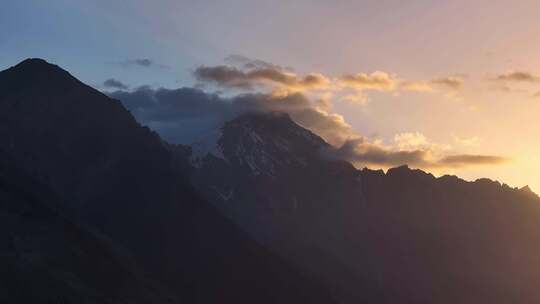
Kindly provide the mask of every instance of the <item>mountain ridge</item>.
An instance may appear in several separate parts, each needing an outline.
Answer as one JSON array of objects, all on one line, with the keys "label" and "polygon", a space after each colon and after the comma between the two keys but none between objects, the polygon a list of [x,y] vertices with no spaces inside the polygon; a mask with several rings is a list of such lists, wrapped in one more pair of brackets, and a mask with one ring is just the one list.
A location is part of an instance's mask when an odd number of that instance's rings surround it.
[{"label": "mountain ridge", "polygon": [[[54,291],[69,290],[66,295],[72,302],[85,295],[96,303],[125,302],[138,297],[126,291],[140,288],[150,302],[183,301],[193,303],[237,302],[242,303],[425,303],[488,303],[501,304],[539,301],[540,259],[540,199],[526,187],[518,189],[485,178],[469,182],[454,176],[436,177],[421,170],[400,166],[387,171],[356,168],[348,162],[323,157],[328,144],[318,136],[297,124],[288,115],[277,113],[248,113],[226,122],[219,131],[193,147],[168,144],[150,129],[140,125],[121,103],[83,84],[57,66],[33,59],[0,73],[0,154],[16,167],[13,171],[32,178],[13,185],[0,178],[0,217],[12,219],[3,236],[11,244],[14,236],[44,259],[62,257],[78,266],[81,256],[70,254],[66,245],[49,247],[32,241],[46,236],[58,242],[75,230],[90,237],[103,235],[129,255],[111,255],[92,265],[110,264],[120,277],[128,278],[101,287],[75,267],[71,269],[81,286],[97,286],[95,290],[71,288],[73,277],[56,280]],[[13,196],[17,187],[38,191],[41,184],[54,198],[37,204],[54,207],[78,227],[70,229],[50,224],[60,218],[47,216],[50,234],[40,234],[39,229],[30,231],[28,239],[21,238],[27,226],[11,224],[20,218],[19,205],[34,209],[23,197]],[[118,268],[115,259],[133,257],[136,268]],[[0,249],[0,263],[9,264],[12,245]],[[32,281],[28,292],[43,293],[38,281]],[[87,247],[79,238],[69,238],[75,248]],[[113,248],[97,240],[92,242],[108,253]],[[29,273],[14,268],[11,273],[24,279]],[[0,275],[0,282],[10,292],[9,278]],[[22,217],[28,227],[37,227],[35,219]],[[45,278],[49,275],[32,266],[31,270]]]},{"label": "mountain ridge", "polygon": [[[174,158],[156,133],[138,124],[130,113],[118,102],[82,83],[61,68],[33,58],[0,73],[0,126],[1,150],[12,159],[20,171],[34,177],[40,183],[47,185],[60,198],[54,203],[71,215],[71,220],[92,227],[129,252],[144,271],[144,276],[157,284],[156,291],[159,295],[148,302],[183,301],[193,303],[214,303],[218,301],[246,303],[312,302],[317,303],[334,303],[332,297],[318,282],[250,238],[233,223],[222,215],[210,204],[204,201],[187,181],[186,173],[174,166]],[[120,291],[123,287],[120,280],[107,286],[113,291],[106,299],[93,301],[97,303],[121,302],[128,301]],[[58,282],[65,285],[67,301],[80,301],[79,297],[95,298],[94,291],[83,291],[73,294],[66,292],[73,281],[66,277]],[[41,291],[37,281],[28,286],[28,293]],[[141,287],[132,284],[126,287],[133,290]],[[35,250],[46,252],[45,244]],[[158,292],[167,289],[171,294]],[[149,285],[142,289],[155,289]],[[18,203],[14,199],[6,203]],[[12,233],[23,233],[14,229]],[[76,276],[83,275],[74,270]]]},{"label": "mountain ridge", "polygon": [[[526,285],[526,291],[532,299],[540,298],[531,285],[523,282],[521,276],[540,277],[540,269],[527,267],[522,263],[513,265],[511,254],[504,250],[504,244],[512,244],[520,258],[534,264],[540,248],[534,245],[540,238],[540,198],[525,188],[519,189],[484,178],[468,181],[449,175],[438,177],[418,169],[411,169],[406,165],[386,170],[355,169],[350,163],[326,158],[319,151],[327,145],[311,145],[311,141],[293,134],[309,131],[287,120],[287,128],[278,128],[281,119],[273,119],[273,114],[247,114],[224,124],[243,127],[224,129],[219,141],[229,142],[231,147],[248,147],[247,151],[257,151],[245,154],[223,153],[226,159],[209,157],[191,171],[194,184],[205,197],[257,239],[326,281],[338,293],[341,303],[356,303],[366,301],[379,303],[441,303],[473,303],[477,302],[508,303],[516,300],[520,282]],[[258,174],[258,168],[270,163],[266,159],[276,159],[288,165],[265,167],[266,174]],[[259,124],[250,130],[243,129],[245,119],[258,119]],[[490,275],[489,269],[498,267],[507,272],[507,276]],[[295,159],[295,155],[305,156],[305,161],[288,163],[287,158]],[[479,291],[496,287],[500,292],[490,294]],[[287,151],[286,157],[281,156],[280,151]],[[440,249],[456,247],[448,252]],[[275,142],[295,144],[274,145]],[[313,248],[321,251],[315,255]],[[458,265],[468,265],[464,270]],[[490,257],[481,256],[492,252]],[[339,267],[344,264],[347,270]]]}]

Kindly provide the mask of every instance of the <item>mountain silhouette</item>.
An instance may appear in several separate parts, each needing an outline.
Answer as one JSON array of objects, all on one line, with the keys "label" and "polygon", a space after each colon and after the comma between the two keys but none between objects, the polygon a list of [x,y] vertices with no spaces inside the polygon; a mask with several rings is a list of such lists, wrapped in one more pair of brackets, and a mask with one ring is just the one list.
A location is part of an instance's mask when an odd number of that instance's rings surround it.
[{"label": "mountain silhouette", "polygon": [[517,189],[485,178],[469,182],[454,176],[436,177],[423,171],[403,166],[387,170],[358,169],[348,162],[327,157],[330,146],[322,138],[294,122],[287,114],[276,112],[245,113],[208,132],[190,146],[166,143],[154,131],[140,125],[121,103],[89,87],[64,70],[41,59],[28,59],[0,73],[0,229],[0,302],[15,303],[378,303],[436,303],[441,304],[468,303],[535,303],[540,301],[540,198],[527,187]]},{"label": "mountain silhouette", "polygon": [[403,166],[384,171],[367,169],[357,170],[349,163],[325,158],[328,145],[319,137],[293,122],[286,114],[268,113],[248,113],[228,122],[212,133],[220,136],[204,137],[192,146],[179,149],[191,164],[192,181],[205,197],[258,240],[281,253],[284,257],[317,276],[333,289],[342,303],[526,303],[540,301],[540,293],[536,287],[540,279],[540,211],[540,199],[527,187],[518,189],[486,179],[468,182],[453,176],[434,177],[430,174]]},{"label": "mountain silhouette", "polygon": [[62,199],[55,195],[49,187],[35,180],[14,166],[7,155],[0,154],[0,222],[2,242],[0,264],[0,303],[45,303],[66,301],[107,303],[109,299],[122,300],[142,303],[166,299],[172,294],[146,279],[133,261],[133,257],[123,251],[105,236],[75,222],[57,206]]},{"label": "mountain silhouette", "polygon": [[[1,181],[2,216],[3,234],[8,246],[0,251],[1,264],[10,266],[10,272],[1,272],[1,294],[10,297],[6,301],[17,301],[21,295],[26,302],[36,300],[106,303],[334,303],[325,288],[305,273],[257,243],[198,194],[188,181],[187,174],[176,165],[176,158],[156,133],[139,125],[127,110],[118,102],[84,84],[59,67],[40,59],[29,59],[0,73],[0,152],[9,162]],[[12,276],[18,277],[17,286],[10,286]],[[33,213],[44,214],[34,218]],[[26,247],[34,253],[26,253]]]}]

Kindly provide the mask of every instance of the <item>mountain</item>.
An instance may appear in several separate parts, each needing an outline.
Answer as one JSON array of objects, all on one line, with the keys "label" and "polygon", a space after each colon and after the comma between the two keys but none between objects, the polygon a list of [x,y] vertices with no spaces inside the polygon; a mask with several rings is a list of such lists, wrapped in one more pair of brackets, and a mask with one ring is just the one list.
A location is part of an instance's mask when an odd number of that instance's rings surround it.
[{"label": "mountain", "polygon": [[540,301],[540,198],[527,187],[518,189],[483,178],[470,183],[451,175],[439,177],[403,166],[386,171],[354,168],[350,163],[325,157],[330,145],[283,113],[245,113],[212,131],[190,146],[168,144],[150,129],[140,126],[122,104],[83,84],[61,68],[38,59],[30,59],[0,73],[0,253],[0,302],[18,303],[346,303],[466,303],[535,303]]},{"label": "mountain", "polygon": [[[326,289],[306,274],[257,243],[208,203],[193,189],[184,172],[159,136],[147,128],[140,126],[122,105],[79,81],[63,69],[39,59],[28,59],[0,73],[0,152],[9,162],[12,174],[23,176],[16,184],[2,184],[7,194],[2,193],[2,218],[9,218],[7,240],[17,239],[17,248],[30,248],[35,254],[25,255],[21,269],[12,262],[13,250],[10,246],[1,250],[2,264],[13,266],[8,273],[0,272],[1,282],[9,282],[14,275],[24,282],[25,293],[40,298],[49,281],[55,286],[46,295],[64,297],[66,301],[81,302],[81,298],[92,303],[163,303],[168,302],[205,303],[334,303]],[[45,214],[36,218],[23,215],[35,213]],[[16,287],[3,287],[10,292]],[[10,174],[4,180],[11,181]]]},{"label": "mountain", "polygon": [[354,187],[356,171],[349,163],[341,161],[329,161],[323,158],[321,153],[330,146],[318,136],[294,123],[286,113],[247,113],[227,123],[217,131],[211,132],[220,136],[207,136],[192,145],[190,159],[195,169],[192,175],[196,185],[206,189],[202,192],[212,197],[212,201],[218,201],[228,205],[225,212],[234,206],[239,207],[235,211],[239,213],[259,212],[268,217],[275,215],[282,219],[284,215],[301,216],[307,213],[327,217],[327,212],[336,211],[334,201],[338,200],[343,201],[342,197],[360,195]]},{"label": "mountain", "polygon": [[364,221],[369,230],[370,256],[378,256],[378,270],[388,286],[400,286],[402,294],[411,294],[417,299],[423,298],[439,303],[526,303],[539,301],[540,293],[536,288],[540,278],[540,217],[540,200],[537,195],[525,189],[516,189],[484,178],[470,183],[453,176],[435,177],[419,170],[412,170],[406,167],[390,169],[385,175],[379,171],[362,170],[362,184],[367,204]]},{"label": "mountain", "polygon": [[15,167],[6,155],[0,153],[0,238],[2,242],[0,249],[0,303],[55,303],[70,300],[87,303],[112,303],[113,298],[117,303],[132,302],[144,302],[149,303],[167,299],[172,293],[159,289],[152,281],[146,280],[131,256],[127,254],[106,237],[73,221],[56,206],[61,200],[45,185],[38,182]]},{"label": "mountain", "polygon": [[[352,238],[348,238],[349,231],[348,224],[356,221],[362,210],[356,199],[362,197],[357,170],[348,162],[329,160],[323,157],[323,152],[330,147],[323,139],[293,122],[286,113],[248,113],[226,123],[217,130],[210,132],[189,148],[179,147],[177,155],[184,155],[192,165],[192,182],[205,197],[258,240],[319,278],[337,294],[341,295],[340,301],[347,303],[369,302],[382,303],[392,291],[382,288],[370,279],[372,274],[361,274],[353,270],[369,265],[371,261],[359,257],[357,248],[365,247]],[[355,261],[355,266],[345,262],[344,255]]]},{"label": "mountain", "polygon": [[540,263],[540,199],[527,188],[517,189],[486,179],[468,182],[453,176],[436,177],[420,170],[413,170],[405,166],[391,169],[386,172],[367,169],[357,170],[349,163],[324,158],[329,145],[316,135],[296,124],[284,113],[248,113],[228,122],[189,147],[177,148],[184,157],[184,165],[191,163],[191,178],[198,189],[221,210],[258,240],[321,279],[333,289],[342,303],[370,302],[375,303],[527,303],[539,301]]}]

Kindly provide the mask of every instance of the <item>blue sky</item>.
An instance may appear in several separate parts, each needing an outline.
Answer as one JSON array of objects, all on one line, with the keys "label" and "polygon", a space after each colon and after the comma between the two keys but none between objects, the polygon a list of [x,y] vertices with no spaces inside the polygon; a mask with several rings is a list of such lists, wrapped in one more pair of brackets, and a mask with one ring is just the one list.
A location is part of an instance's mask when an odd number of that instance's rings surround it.
[{"label": "blue sky", "polygon": [[[0,11],[0,27],[5,30],[0,31],[0,66],[7,67],[27,57],[40,57],[62,66],[89,84],[98,84],[110,77],[120,78],[129,83],[138,84],[147,83],[149,79],[162,85],[173,85],[176,80],[172,71],[147,69],[143,71],[130,71],[120,67],[118,63],[134,58],[165,58],[162,48],[156,47],[157,43],[151,34],[140,31],[131,22],[122,22],[121,16],[116,16],[106,7],[100,5],[92,6],[90,2],[75,4],[75,1],[54,1],[8,1],[7,8]],[[190,64],[178,62],[183,69]],[[123,15],[130,12],[122,12]]]},{"label": "blue sky", "polygon": [[[358,69],[391,69],[401,72],[393,61],[399,61],[398,56],[391,56],[395,48],[388,45],[399,43],[399,39],[410,38],[415,30],[395,32],[423,11],[430,11],[431,1],[413,1],[405,7],[395,8],[399,1],[154,1],[67,1],[61,0],[39,1],[26,0],[18,1],[7,0],[0,12],[1,40],[0,66],[6,67],[27,57],[42,57],[59,64],[73,71],[86,81],[96,83],[109,76],[123,77],[125,82],[147,83],[150,78],[155,82],[165,86],[172,86],[189,81],[189,70],[200,64],[216,64],[230,54],[239,54],[291,66],[300,70],[324,69],[330,72]],[[127,73],[110,64],[136,58],[149,58],[170,66],[172,71],[144,71],[151,74],[139,75],[131,71]],[[373,43],[381,46],[374,48]]]}]

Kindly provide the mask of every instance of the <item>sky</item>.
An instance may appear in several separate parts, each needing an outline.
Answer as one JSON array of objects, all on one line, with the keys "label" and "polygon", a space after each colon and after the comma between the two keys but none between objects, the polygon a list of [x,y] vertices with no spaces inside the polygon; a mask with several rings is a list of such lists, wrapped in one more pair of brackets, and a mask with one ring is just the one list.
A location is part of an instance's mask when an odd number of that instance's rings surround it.
[{"label": "sky", "polygon": [[158,130],[167,140],[182,142],[195,139],[184,134],[187,126],[211,124],[247,109],[284,110],[299,123],[318,133],[336,147],[334,155],[348,159],[360,167],[386,168],[405,162],[438,175],[453,174],[471,180],[484,176],[518,187],[527,185],[540,192],[540,124],[538,120],[540,112],[540,20],[537,16],[539,1],[384,1],[302,1],[167,1],[135,0],[131,1],[5,0],[0,11],[0,69],[7,68],[28,57],[39,57],[59,65],[87,84],[121,99],[140,121]]}]

